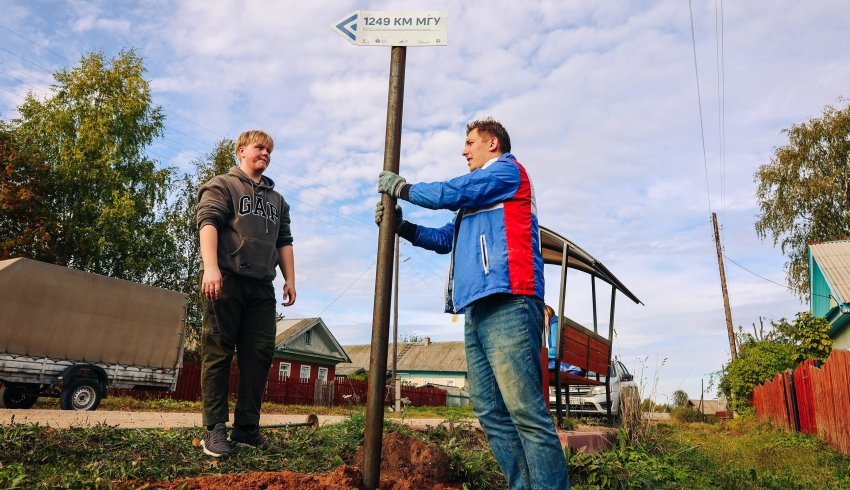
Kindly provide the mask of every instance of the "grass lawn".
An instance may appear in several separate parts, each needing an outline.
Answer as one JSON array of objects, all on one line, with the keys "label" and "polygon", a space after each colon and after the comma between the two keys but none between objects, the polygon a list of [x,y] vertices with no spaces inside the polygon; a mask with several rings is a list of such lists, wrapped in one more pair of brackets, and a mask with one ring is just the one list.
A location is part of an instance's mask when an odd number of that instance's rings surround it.
[{"label": "grass lawn", "polygon": [[[352,464],[355,450],[362,442],[365,417],[362,409],[341,408],[333,414],[350,415],[344,422],[315,429],[294,428],[266,430],[265,435],[282,449],[277,455],[247,449],[238,451],[230,458],[222,461],[212,460],[191,444],[201,429],[121,429],[105,426],[69,429],[60,429],[20,424],[0,426],[0,488],[107,488],[182,477],[258,471],[328,472],[342,464]],[[601,488],[740,489],[829,489],[850,488],[850,456],[838,454],[812,436],[785,433],[749,417],[721,423],[668,423],[642,426],[630,440],[622,430],[613,450],[597,454],[574,453],[568,455],[573,488],[580,490]],[[405,417],[421,418],[442,417],[450,422],[419,433],[394,422],[391,414],[386,415],[388,428],[436,443],[450,457],[452,470],[472,489],[503,488],[503,479],[480,431],[461,421],[472,416],[467,409],[449,408],[434,409],[410,409]],[[145,402],[148,410],[196,411],[200,406],[159,402]],[[114,397],[104,408],[140,410],[130,402]],[[285,407],[286,413],[323,413],[315,407]],[[285,410],[279,406],[267,406],[264,411]]]},{"label": "grass lawn", "polygon": [[693,488],[715,488],[748,489],[768,488],[783,489],[843,489],[850,488],[850,456],[840,454],[813,436],[786,432],[773,428],[767,423],[748,418],[717,424],[692,423],[659,426],[657,440],[662,445],[664,454],[688,470]]}]

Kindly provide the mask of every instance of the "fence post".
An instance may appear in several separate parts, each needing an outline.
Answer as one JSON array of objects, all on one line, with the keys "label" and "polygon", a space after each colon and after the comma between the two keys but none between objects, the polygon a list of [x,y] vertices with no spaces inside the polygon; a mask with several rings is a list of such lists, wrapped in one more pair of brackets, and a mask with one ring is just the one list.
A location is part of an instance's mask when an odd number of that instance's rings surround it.
[{"label": "fence post", "polygon": [[789,377],[790,393],[790,401],[791,409],[795,432],[800,432],[800,425],[799,412],[797,404],[797,399],[795,385],[794,375],[794,371],[792,370]]}]

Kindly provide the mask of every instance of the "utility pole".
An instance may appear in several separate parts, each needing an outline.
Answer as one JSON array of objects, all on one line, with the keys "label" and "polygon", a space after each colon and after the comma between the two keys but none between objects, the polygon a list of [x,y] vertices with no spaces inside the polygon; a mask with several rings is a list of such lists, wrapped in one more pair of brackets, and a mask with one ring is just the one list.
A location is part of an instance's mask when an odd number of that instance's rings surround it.
[{"label": "utility pole", "polygon": [[724,306],[727,330],[729,339],[731,358],[733,360],[737,358],[737,351],[729,301],[722,250],[719,235],[716,213],[712,212],[712,219],[719,269]]}]

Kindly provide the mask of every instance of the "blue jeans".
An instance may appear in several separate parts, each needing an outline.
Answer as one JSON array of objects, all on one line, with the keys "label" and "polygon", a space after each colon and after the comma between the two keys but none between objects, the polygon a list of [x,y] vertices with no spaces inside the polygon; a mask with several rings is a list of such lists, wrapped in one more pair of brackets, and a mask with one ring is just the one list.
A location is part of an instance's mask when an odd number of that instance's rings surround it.
[{"label": "blue jeans", "polygon": [[534,297],[503,294],[497,294],[480,299],[465,308],[465,344],[471,400],[474,411],[487,437],[491,449],[505,476],[510,489],[570,489],[569,478],[564,453],[543,397],[540,356],[544,318],[542,301]]}]

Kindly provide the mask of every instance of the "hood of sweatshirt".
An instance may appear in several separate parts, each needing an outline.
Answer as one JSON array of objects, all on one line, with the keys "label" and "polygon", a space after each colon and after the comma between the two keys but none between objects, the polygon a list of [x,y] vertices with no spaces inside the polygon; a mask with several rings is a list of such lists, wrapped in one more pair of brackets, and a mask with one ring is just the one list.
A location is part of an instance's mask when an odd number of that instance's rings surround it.
[{"label": "hood of sweatshirt", "polygon": [[261,175],[261,179],[259,183],[254,181],[243,171],[237,166],[233,166],[228,172],[228,174],[236,177],[242,181],[251,185],[256,188],[267,189],[272,190],[275,185],[274,181],[265,175]]}]

